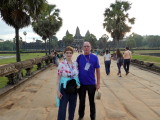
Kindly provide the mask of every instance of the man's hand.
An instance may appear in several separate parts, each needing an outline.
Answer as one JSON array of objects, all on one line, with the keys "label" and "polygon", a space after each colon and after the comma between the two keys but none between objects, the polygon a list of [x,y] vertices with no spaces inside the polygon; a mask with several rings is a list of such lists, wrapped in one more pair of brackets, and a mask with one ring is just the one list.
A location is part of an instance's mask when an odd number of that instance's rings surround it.
[{"label": "man's hand", "polygon": [[97,91],[100,87],[100,83],[97,83],[96,88]]}]

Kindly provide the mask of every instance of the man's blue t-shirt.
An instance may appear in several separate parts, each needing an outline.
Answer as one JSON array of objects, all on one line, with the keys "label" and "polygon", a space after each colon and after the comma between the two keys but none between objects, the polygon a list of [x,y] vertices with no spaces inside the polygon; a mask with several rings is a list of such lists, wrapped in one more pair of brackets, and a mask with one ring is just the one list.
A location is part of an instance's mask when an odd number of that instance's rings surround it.
[{"label": "man's blue t-shirt", "polygon": [[[93,54],[86,55],[80,54],[82,55],[79,55],[77,59],[79,71],[79,79],[81,84],[84,85],[95,85],[96,83],[95,74],[95,70],[96,68],[100,68],[99,61],[97,56]],[[85,70],[85,66],[88,61],[90,64],[90,66],[88,70]]]}]

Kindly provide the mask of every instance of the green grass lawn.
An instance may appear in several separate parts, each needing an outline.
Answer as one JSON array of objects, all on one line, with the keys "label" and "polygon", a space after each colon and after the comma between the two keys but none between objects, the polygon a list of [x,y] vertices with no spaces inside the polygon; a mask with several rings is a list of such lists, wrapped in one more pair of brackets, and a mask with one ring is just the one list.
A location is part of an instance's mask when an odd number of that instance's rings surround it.
[{"label": "green grass lawn", "polygon": [[133,59],[141,60],[141,61],[154,63],[156,65],[160,66],[160,57],[154,56],[145,55],[141,55],[139,54],[148,53],[160,53],[160,50],[134,50]]},{"label": "green grass lawn", "polygon": [[0,77],[0,88],[2,88],[6,86],[7,85],[8,79],[5,77]]},{"label": "green grass lawn", "polygon": [[[31,59],[39,57],[45,56],[45,53],[22,53],[21,56],[21,61],[28,60],[26,59]],[[0,65],[5,64],[13,63],[16,62],[16,57],[12,58],[0,59]],[[0,56],[15,56],[13,55],[17,56],[14,54],[0,54]]]},{"label": "green grass lawn", "polygon": [[[148,53],[160,53],[160,50],[134,50],[133,53],[133,57],[131,58],[139,60],[146,62],[151,62],[155,64],[156,65],[160,66],[160,57],[154,56],[145,55],[141,55],[139,54]],[[125,51],[121,51],[122,53]]]},{"label": "green grass lawn", "polygon": [[160,66],[160,57],[151,56],[145,55],[133,55],[133,59],[141,60],[141,61],[154,63],[159,66]]},{"label": "green grass lawn", "polygon": [[147,53],[160,53],[160,50],[134,50],[134,52],[133,50],[134,54],[138,54]]}]

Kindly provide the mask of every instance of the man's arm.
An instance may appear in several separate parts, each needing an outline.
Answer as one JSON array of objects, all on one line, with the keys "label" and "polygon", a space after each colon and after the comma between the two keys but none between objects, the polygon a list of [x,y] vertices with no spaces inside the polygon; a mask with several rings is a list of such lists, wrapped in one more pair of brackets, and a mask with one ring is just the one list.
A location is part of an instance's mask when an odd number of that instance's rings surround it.
[{"label": "man's arm", "polygon": [[130,50],[130,59],[132,59],[132,52]]},{"label": "man's arm", "polygon": [[96,89],[98,90],[100,87],[100,68],[96,68],[96,72],[97,80]]}]

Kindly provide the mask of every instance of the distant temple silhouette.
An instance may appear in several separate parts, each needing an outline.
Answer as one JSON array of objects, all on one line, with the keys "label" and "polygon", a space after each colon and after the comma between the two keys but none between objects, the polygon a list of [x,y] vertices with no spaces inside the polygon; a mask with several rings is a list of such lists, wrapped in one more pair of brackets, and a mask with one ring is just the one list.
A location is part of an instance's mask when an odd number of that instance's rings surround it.
[{"label": "distant temple silhouette", "polygon": [[[82,49],[82,47],[84,40],[84,36],[81,36],[79,27],[77,25],[76,32],[74,38],[74,40],[71,46],[75,48]],[[66,31],[66,35],[69,34],[70,34],[68,30]],[[90,33],[88,30],[87,33],[84,35],[90,34]]]}]

